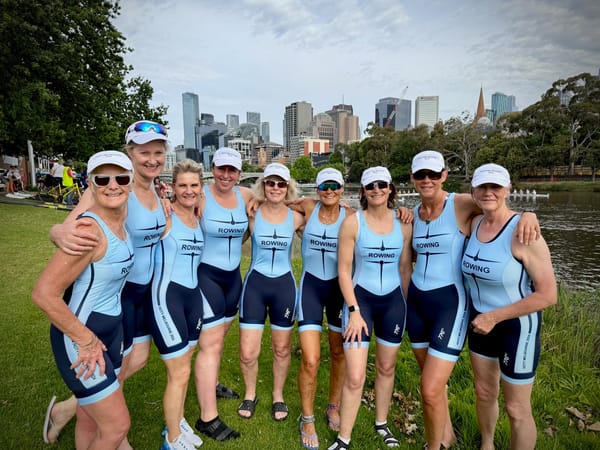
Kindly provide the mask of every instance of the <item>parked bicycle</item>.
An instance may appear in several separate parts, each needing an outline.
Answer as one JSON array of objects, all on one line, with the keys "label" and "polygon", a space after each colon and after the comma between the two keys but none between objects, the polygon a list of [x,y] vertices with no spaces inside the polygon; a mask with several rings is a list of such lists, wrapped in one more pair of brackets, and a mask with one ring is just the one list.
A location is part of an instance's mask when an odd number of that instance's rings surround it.
[{"label": "parked bicycle", "polygon": [[66,188],[59,184],[48,188],[40,186],[38,193],[38,196],[41,201],[57,203],[62,203],[68,205],[77,205],[83,193],[83,189],[80,184],[79,179],[70,187]]}]

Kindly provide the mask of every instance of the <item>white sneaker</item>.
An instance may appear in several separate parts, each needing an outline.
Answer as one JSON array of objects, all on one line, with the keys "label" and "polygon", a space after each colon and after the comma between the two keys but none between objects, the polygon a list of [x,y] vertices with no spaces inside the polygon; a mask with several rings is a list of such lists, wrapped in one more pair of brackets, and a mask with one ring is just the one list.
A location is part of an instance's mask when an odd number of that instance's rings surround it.
[{"label": "white sneaker", "polygon": [[167,436],[165,436],[165,439],[161,447],[161,450],[195,450],[195,447],[188,441],[182,432],[174,442],[169,442]]},{"label": "white sneaker", "polygon": [[183,435],[185,435],[186,440],[196,447],[202,447],[203,441],[194,431],[184,417],[180,422],[180,429]]}]

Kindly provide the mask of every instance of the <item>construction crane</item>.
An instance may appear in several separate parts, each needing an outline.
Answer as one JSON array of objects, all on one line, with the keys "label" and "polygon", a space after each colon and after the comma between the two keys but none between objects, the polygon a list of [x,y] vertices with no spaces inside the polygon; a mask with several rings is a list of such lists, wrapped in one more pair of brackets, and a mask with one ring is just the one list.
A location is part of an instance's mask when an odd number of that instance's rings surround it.
[{"label": "construction crane", "polygon": [[403,90],[400,96],[394,103],[394,108],[390,115],[387,119],[385,123],[384,128],[386,128],[390,126],[392,121],[396,114],[397,110],[398,103],[403,99],[407,91],[408,87],[408,84]]}]

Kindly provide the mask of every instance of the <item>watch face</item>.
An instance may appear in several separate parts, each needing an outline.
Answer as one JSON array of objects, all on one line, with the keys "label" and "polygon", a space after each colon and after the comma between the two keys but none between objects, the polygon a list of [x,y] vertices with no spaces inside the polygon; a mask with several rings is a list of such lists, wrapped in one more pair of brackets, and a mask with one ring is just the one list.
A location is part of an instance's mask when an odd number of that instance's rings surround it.
[{"label": "watch face", "polygon": [[352,306],[348,306],[350,307],[348,308],[349,312],[353,312],[357,309],[356,308],[353,304]]}]

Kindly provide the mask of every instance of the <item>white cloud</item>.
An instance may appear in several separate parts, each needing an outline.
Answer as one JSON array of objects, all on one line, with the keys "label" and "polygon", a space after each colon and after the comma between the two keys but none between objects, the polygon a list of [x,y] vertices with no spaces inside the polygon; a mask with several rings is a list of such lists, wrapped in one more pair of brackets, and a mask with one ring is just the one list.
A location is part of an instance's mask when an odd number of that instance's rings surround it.
[{"label": "white cloud", "polygon": [[223,2],[184,0],[150,3],[139,0],[128,0],[122,4],[122,15],[114,22],[134,51],[125,60],[136,68],[134,73],[150,80],[155,90],[154,102],[168,105],[172,140],[175,145],[183,142],[181,93],[189,91],[199,94],[201,111],[212,113],[221,122],[227,113],[238,114],[243,122],[247,111],[259,111],[263,121],[270,121],[272,139],[281,143],[283,113],[286,105],[303,99],[312,103],[315,114],[343,101],[352,104],[363,128],[373,119],[375,103],[382,97],[400,95],[405,85],[409,86],[406,98],[412,100],[419,95],[440,95],[440,117],[446,119],[465,110],[475,111],[480,85],[484,90],[487,105],[493,92],[498,91],[517,96],[517,104],[523,108],[538,100],[556,79],[586,71],[597,73],[600,62],[600,2],[545,0],[466,1],[455,3],[439,0],[419,2],[372,0],[347,0],[343,2],[316,0],[230,0]]}]

